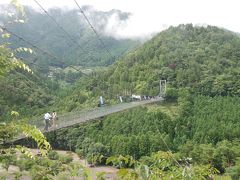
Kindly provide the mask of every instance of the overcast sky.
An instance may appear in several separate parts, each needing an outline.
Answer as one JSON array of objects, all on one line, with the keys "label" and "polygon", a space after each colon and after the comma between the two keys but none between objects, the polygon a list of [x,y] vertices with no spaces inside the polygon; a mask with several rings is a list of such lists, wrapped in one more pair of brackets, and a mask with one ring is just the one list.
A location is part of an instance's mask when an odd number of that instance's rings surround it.
[{"label": "overcast sky", "polygon": [[[170,25],[174,25],[190,23],[201,25],[205,25],[206,24],[219,26],[236,32],[240,32],[240,0],[77,0],[80,6],[87,5],[92,5],[95,9],[107,11],[113,9],[118,9],[123,11],[132,13],[132,15],[128,21],[120,26],[117,23],[117,17],[110,17],[108,26],[109,32],[113,28],[117,34],[122,37],[133,36],[139,36],[146,35],[157,32],[167,28]],[[73,8],[77,8],[77,7],[73,0],[38,0],[45,8],[56,7]],[[37,6],[33,0],[19,0],[22,4],[37,7]],[[7,3],[11,0],[0,0],[0,3]],[[117,26],[119,29],[115,30]]]}]

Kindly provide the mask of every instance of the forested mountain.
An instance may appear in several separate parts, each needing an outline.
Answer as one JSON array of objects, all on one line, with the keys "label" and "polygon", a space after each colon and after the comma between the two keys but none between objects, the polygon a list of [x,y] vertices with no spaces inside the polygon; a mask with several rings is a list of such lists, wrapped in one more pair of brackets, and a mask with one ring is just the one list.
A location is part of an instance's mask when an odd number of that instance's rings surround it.
[{"label": "forested mountain", "polygon": [[232,32],[212,26],[204,27],[194,27],[190,24],[188,25],[180,25],[177,27],[172,27],[160,33],[136,50],[131,52],[110,67],[107,71],[103,71],[90,78],[84,78],[76,86],[70,96],[65,99],[63,104],[66,106],[69,104],[77,106],[79,105],[75,95],[85,91],[91,90],[91,94],[89,98],[103,95],[109,100],[118,95],[129,95],[133,93],[149,95],[158,95],[159,91],[159,79],[166,79],[168,91],[166,96],[174,98],[178,98],[178,90],[182,88],[188,88],[191,93],[213,96],[219,95],[224,96],[234,96],[240,94],[240,39],[238,35]]},{"label": "forested mountain", "polygon": [[[50,152],[51,148],[74,151],[82,158],[86,158],[91,165],[104,165],[109,164],[120,168],[117,175],[121,179],[220,179],[228,178],[239,179],[240,175],[240,73],[240,35],[214,26],[194,26],[190,24],[171,27],[161,32],[140,47],[140,42],[127,39],[112,38],[109,33],[108,21],[117,17],[119,23],[124,23],[130,14],[115,10],[104,12],[98,11],[88,6],[82,7],[85,12],[101,37],[105,45],[101,43],[78,10],[54,9],[47,10],[51,18],[45,13],[26,7],[24,11],[19,1],[12,1],[11,6],[0,6],[0,13],[0,132],[0,178],[14,177],[18,179],[27,174],[34,179],[69,179],[69,177],[89,179],[91,177],[84,167],[72,161],[72,157],[59,155],[55,152]],[[97,107],[99,96],[103,96],[106,107],[110,104],[119,103],[118,96],[122,96],[124,101],[128,101],[131,94],[159,96],[159,80],[167,80],[167,90],[164,102],[157,103],[135,108],[103,117],[99,119],[46,133],[46,139],[41,131],[22,120],[41,116],[48,111],[57,111],[56,126],[61,127],[59,119],[63,117],[61,113],[80,110],[91,107]],[[14,143],[41,148],[41,156],[35,156],[24,147],[11,144],[9,149],[5,147],[6,142],[21,134],[32,138],[35,142],[28,138]],[[19,167],[20,171],[12,173],[8,171],[10,164]],[[20,61],[21,60],[32,66],[32,70]],[[103,179],[103,173],[99,173],[97,179]],[[6,177],[2,172],[2,168],[6,169]],[[31,47],[26,41],[35,44]],[[42,49],[45,53],[39,51],[36,46]],[[17,38],[12,32],[23,38]],[[45,120],[46,125],[52,120]],[[55,20],[61,27],[56,26]],[[62,173],[67,173],[63,178]]]},{"label": "forested mountain", "polygon": [[[238,35],[232,32],[212,26],[204,27],[194,27],[190,24],[171,27],[167,30],[160,33],[141,47],[127,55],[106,70],[80,80],[68,95],[61,102],[60,109],[71,110],[88,105],[96,106],[99,95],[103,95],[109,103],[118,95],[128,95],[135,93],[149,95],[158,95],[159,79],[166,79],[168,88],[166,99],[174,102],[154,106],[142,107],[106,117],[102,120],[57,131],[48,135],[48,139],[54,147],[75,150],[79,155],[87,158],[89,162],[96,164],[105,164],[109,156],[115,156],[111,162],[121,167],[131,167],[131,157],[138,160],[145,165],[142,171],[146,173],[152,170],[156,174],[169,173],[176,178],[177,170],[183,166],[188,168],[196,164],[201,172],[215,168],[215,174],[228,174],[234,179],[238,179],[240,175],[239,171],[240,145],[239,139],[240,135],[239,123],[240,85],[240,39]],[[174,154],[172,158],[168,157],[170,149]],[[179,162],[177,169],[172,162]],[[164,157],[163,161],[158,161],[158,157]],[[159,156],[154,154],[158,151]]]},{"label": "forested mountain", "polygon": [[141,107],[108,116],[96,121],[63,129],[47,134],[47,138],[53,147],[63,149],[76,151],[80,157],[85,157],[91,163],[96,165],[109,163],[121,168],[132,168],[119,170],[126,179],[140,179],[140,177],[150,177],[144,179],[197,179],[214,178],[213,174],[229,175],[234,179],[239,179],[240,173],[240,144],[239,140],[240,134],[239,118],[240,90],[240,37],[232,32],[212,26],[198,27],[188,24],[170,28],[160,33],[137,49],[129,53],[106,69],[101,69],[86,76],[82,76],[73,88],[57,93],[52,93],[53,89],[58,89],[57,83],[42,81],[37,77],[17,69],[0,81],[4,94],[1,98],[1,104],[7,102],[7,110],[14,107],[19,111],[26,114],[30,111],[39,112],[43,110],[45,105],[50,109],[54,108],[57,112],[66,111],[71,111],[97,105],[99,96],[103,95],[107,103],[115,103],[117,95],[127,96],[133,93],[144,95],[159,95],[159,79],[167,79],[167,91],[165,103],[145,107]]},{"label": "forested mountain", "polygon": [[192,93],[213,96],[219,95],[226,96],[232,96],[239,95],[240,83],[239,76],[240,40],[239,36],[229,31],[212,26],[204,27],[194,27],[191,25],[181,25],[177,27],[172,27],[167,30],[160,33],[151,40],[147,42],[141,47],[136,50],[131,52],[117,62],[106,70],[100,71],[87,77],[82,77],[80,80],[70,92],[64,93],[59,102],[55,103],[60,111],[70,111],[76,108],[82,108],[88,106],[96,106],[99,95],[104,95],[105,99],[110,102],[118,95],[129,95],[133,93],[149,95],[158,95],[159,89],[159,79],[166,79],[168,83],[168,89],[167,96],[170,98],[177,98],[179,89],[186,88]]},{"label": "forested mountain", "polygon": [[[11,43],[11,47],[29,47],[36,51],[36,55],[28,55],[21,53],[17,56],[23,57],[29,65],[29,61],[33,61],[37,64],[44,66],[47,70],[48,66],[65,67],[70,65],[91,66],[106,66],[111,64],[117,60],[119,56],[120,56],[134,48],[141,43],[138,41],[127,39],[117,39],[108,35],[105,31],[108,21],[108,19],[114,15],[119,17],[120,21],[124,21],[128,18],[129,14],[117,10],[113,10],[106,12],[94,10],[92,7],[86,6],[83,9],[104,43],[104,45],[100,43],[99,39],[87,23],[82,14],[77,10],[53,9],[49,9],[48,13],[52,18],[39,10],[39,12],[29,7],[25,7],[25,16],[24,23],[8,23],[11,18],[8,12],[8,16],[3,14],[1,15],[0,21],[11,31],[27,40],[33,44],[58,57],[57,59],[47,55],[42,52],[37,50],[21,40],[20,40],[13,36],[7,41]],[[4,9],[9,9],[9,7],[2,6],[2,14]],[[53,18],[62,28],[62,29],[51,19]],[[42,71],[44,70],[37,68]],[[108,49],[108,53],[106,49]]]}]

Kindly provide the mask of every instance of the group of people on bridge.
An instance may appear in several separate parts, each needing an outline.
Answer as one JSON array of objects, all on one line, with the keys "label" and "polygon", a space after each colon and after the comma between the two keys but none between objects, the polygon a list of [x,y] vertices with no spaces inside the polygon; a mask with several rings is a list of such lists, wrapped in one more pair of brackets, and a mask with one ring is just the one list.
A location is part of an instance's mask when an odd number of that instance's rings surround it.
[{"label": "group of people on bridge", "polygon": [[45,131],[48,131],[49,127],[56,128],[56,125],[57,115],[56,111],[53,111],[51,114],[48,112],[44,114],[45,127],[44,128]]},{"label": "group of people on bridge", "polygon": [[153,98],[155,98],[155,96],[143,95],[136,95],[132,94],[131,99],[132,101],[137,100],[149,100]]},{"label": "group of people on bridge", "polygon": [[[49,128],[54,128],[55,130],[56,126],[57,115],[56,111],[54,111],[51,113],[48,112],[44,114],[44,119],[45,125],[44,130],[47,131],[48,131]],[[141,96],[142,95],[136,95],[132,94],[130,97],[131,102],[132,101],[137,100],[149,100],[156,97],[153,96],[149,96],[145,95]],[[105,101],[103,97],[104,96],[100,96],[99,100],[98,107],[101,107],[105,106]],[[120,102],[122,103],[123,101],[123,96],[118,96]]]},{"label": "group of people on bridge", "polygon": [[[149,100],[155,98],[155,96],[143,95],[136,95],[132,94],[131,96],[125,96],[127,97],[121,96],[118,95],[117,98],[119,99],[120,103],[123,103],[125,98],[125,100],[127,101],[125,102],[129,102],[129,100],[131,101],[140,100],[140,101],[143,100]],[[98,104],[98,107],[102,107],[105,106],[105,101],[103,97],[104,96],[100,96]],[[126,99],[130,99],[128,100],[126,100]]]}]

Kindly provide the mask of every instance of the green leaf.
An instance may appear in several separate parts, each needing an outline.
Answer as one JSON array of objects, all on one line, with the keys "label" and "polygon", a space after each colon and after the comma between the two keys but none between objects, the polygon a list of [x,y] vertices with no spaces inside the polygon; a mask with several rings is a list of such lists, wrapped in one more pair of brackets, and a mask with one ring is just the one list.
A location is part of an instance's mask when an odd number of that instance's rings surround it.
[{"label": "green leaf", "polygon": [[20,114],[16,111],[11,111],[11,116],[13,116],[18,117],[19,115]]},{"label": "green leaf", "polygon": [[9,38],[11,35],[8,33],[4,33],[3,35],[2,33],[2,38]]}]

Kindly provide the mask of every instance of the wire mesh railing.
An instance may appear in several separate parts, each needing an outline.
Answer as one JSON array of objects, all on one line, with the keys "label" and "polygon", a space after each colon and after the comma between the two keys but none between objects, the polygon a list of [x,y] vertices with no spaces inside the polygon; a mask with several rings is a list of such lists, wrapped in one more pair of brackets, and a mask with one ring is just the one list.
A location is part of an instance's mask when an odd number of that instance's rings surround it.
[{"label": "wire mesh railing", "polygon": [[[149,100],[136,101],[128,103],[122,103],[114,105],[89,109],[85,109],[80,111],[66,113],[58,116],[58,120],[56,120],[55,124],[57,125],[53,128],[50,128],[46,131],[44,129],[45,123],[43,117],[37,118],[33,120],[29,120],[30,125],[34,125],[43,132],[48,132],[53,131],[78,124],[82,123],[99,118],[108,115],[118,112],[122,111],[139,106],[152,103],[159,102],[165,100],[161,97],[157,97]],[[18,140],[24,138],[22,136],[17,138],[14,140]]]}]

